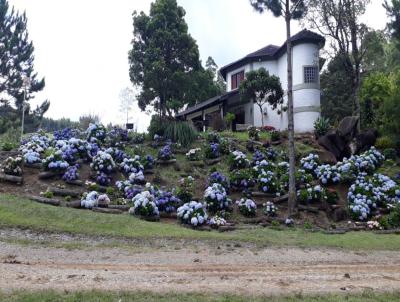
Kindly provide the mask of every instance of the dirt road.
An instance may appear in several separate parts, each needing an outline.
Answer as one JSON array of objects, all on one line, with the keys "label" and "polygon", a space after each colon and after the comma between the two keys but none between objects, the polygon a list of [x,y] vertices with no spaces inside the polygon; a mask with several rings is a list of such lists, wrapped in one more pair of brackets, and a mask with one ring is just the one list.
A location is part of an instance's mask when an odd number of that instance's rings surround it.
[{"label": "dirt road", "polygon": [[21,246],[0,241],[0,290],[23,289],[47,289],[88,290],[92,289],[109,290],[147,290],[159,292],[170,291],[251,294],[259,295],[263,294],[318,293],[351,291],[355,292],[367,289],[380,290],[400,290],[400,253],[384,251],[378,252],[356,252],[322,249],[276,248],[256,249],[252,247],[236,247],[224,245],[214,246],[203,244],[186,248],[153,248],[136,246],[133,250],[121,249],[94,248],[73,250],[25,245]]}]

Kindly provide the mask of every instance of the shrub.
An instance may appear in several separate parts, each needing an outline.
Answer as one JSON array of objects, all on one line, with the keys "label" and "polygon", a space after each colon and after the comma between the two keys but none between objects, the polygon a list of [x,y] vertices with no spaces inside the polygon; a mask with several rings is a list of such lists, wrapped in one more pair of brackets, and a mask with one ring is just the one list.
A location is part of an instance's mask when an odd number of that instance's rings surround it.
[{"label": "shrub", "polygon": [[166,124],[166,125],[164,133],[164,138],[169,139],[174,142],[178,143],[185,147],[190,146],[196,139],[198,135],[197,131],[190,124],[186,122],[178,121],[171,121]]},{"label": "shrub", "polygon": [[78,166],[76,165],[68,167],[68,168],[64,174],[62,178],[65,181],[74,181],[78,179],[79,177]]},{"label": "shrub", "polygon": [[190,201],[177,209],[177,216],[180,221],[185,224],[190,224],[188,225],[196,226],[204,224],[207,220],[208,216],[205,210],[205,208],[203,204],[195,201]]},{"label": "shrub", "polygon": [[99,151],[93,159],[92,164],[91,162],[90,166],[94,171],[101,172],[108,174],[114,171],[116,165],[111,155],[110,154],[103,151]]},{"label": "shrub", "polygon": [[378,138],[375,145],[378,149],[382,150],[390,148],[396,148],[394,140],[391,137],[387,136],[383,136]]},{"label": "shrub", "polygon": [[240,198],[242,199],[236,201],[236,203],[240,212],[241,213],[245,216],[247,217],[251,217],[256,215],[256,212],[257,206],[253,200],[244,198]]},{"label": "shrub", "polygon": [[232,170],[236,169],[240,169],[245,168],[249,166],[249,161],[244,153],[240,151],[236,150],[231,153],[228,158],[228,162],[231,169]]},{"label": "shrub", "polygon": [[271,132],[271,141],[276,142],[274,141],[279,141],[281,138],[281,133],[278,131],[275,130]]},{"label": "shrub", "polygon": [[9,175],[20,176],[22,175],[22,167],[23,161],[22,157],[18,156],[16,157],[9,157],[3,162],[1,171],[4,173]]},{"label": "shrub", "polygon": [[0,149],[3,151],[10,151],[17,148],[19,144],[20,136],[20,132],[15,128],[9,128],[0,138]]},{"label": "shrub", "polygon": [[387,148],[383,150],[383,154],[385,157],[385,159],[390,159],[395,160],[397,156],[397,153],[395,149],[393,148]]},{"label": "shrub", "polygon": [[209,143],[211,144],[207,144],[204,148],[205,156],[205,158],[210,159],[214,159],[219,157],[220,155],[219,148],[219,144],[217,143]]},{"label": "shrub", "polygon": [[212,143],[219,143],[221,138],[219,134],[218,133],[214,131],[210,131],[209,133],[208,131],[206,138],[207,142]]},{"label": "shrub", "polygon": [[205,190],[204,195],[204,199],[206,206],[207,204],[207,209],[214,213],[220,210],[224,210],[228,208],[231,202],[231,201],[228,197],[225,189],[221,184],[215,183],[214,183]]},{"label": "shrub", "polygon": [[329,130],[331,127],[329,118],[319,117],[314,123],[314,133],[317,138],[322,136],[326,134]]},{"label": "shrub", "polygon": [[140,144],[144,142],[145,140],[145,134],[143,133],[134,132],[130,132],[129,135],[129,139],[135,144]]},{"label": "shrub", "polygon": [[230,173],[229,179],[230,181],[231,186],[237,189],[247,190],[249,188],[254,186],[255,182],[252,176],[252,172],[251,169],[244,169],[240,170],[236,170]]},{"label": "shrub", "polygon": [[325,189],[323,188],[319,185],[317,185],[313,187],[311,185],[307,185],[307,187],[299,190],[297,192],[297,198],[299,202],[304,203],[315,202],[322,201],[327,199]]},{"label": "shrub", "polygon": [[221,184],[227,191],[229,188],[229,183],[227,178],[221,173],[217,171],[215,171],[211,173],[208,179],[208,185],[211,185],[215,183]]},{"label": "shrub", "polygon": [[274,173],[270,171],[263,171],[258,177],[258,187],[261,192],[273,194],[274,193],[279,193],[279,187],[278,182]]},{"label": "shrub", "polygon": [[268,216],[275,216],[277,213],[277,208],[273,202],[269,201],[267,201],[264,205],[264,214]]},{"label": "shrub", "polygon": [[395,207],[391,209],[390,213],[388,216],[388,222],[391,227],[400,227],[400,204],[398,203]]},{"label": "shrub", "polygon": [[181,200],[177,197],[171,192],[167,191],[159,191],[157,194],[155,202],[157,206],[160,211],[164,211],[168,213],[174,212],[181,203]]},{"label": "shrub", "polygon": [[66,171],[69,166],[68,162],[64,161],[62,157],[62,152],[59,150],[57,150],[44,159],[42,163],[43,165],[44,170],[48,171],[61,172],[62,172]]},{"label": "shrub", "polygon": [[259,141],[260,138],[259,133],[259,129],[258,129],[254,126],[249,126],[247,130],[248,132],[249,139],[257,141]]},{"label": "shrub", "polygon": [[82,198],[81,201],[81,207],[87,208],[90,209],[94,207],[98,206],[98,202],[99,194],[97,191],[92,191],[89,193],[84,193]]},{"label": "shrub", "polygon": [[224,118],[226,124],[229,129],[233,128],[232,127],[232,122],[236,119],[235,114],[234,114],[230,112],[226,113],[226,114]]},{"label": "shrub", "polygon": [[229,140],[225,138],[221,138],[220,140],[219,147],[219,152],[222,154],[226,155],[230,153],[230,142]]},{"label": "shrub", "polygon": [[199,161],[201,157],[201,148],[193,148],[195,149],[190,149],[186,154],[187,159],[190,161]]},{"label": "shrub", "polygon": [[164,135],[166,119],[161,118],[159,115],[153,115],[152,114],[151,119],[148,129],[149,135],[152,139],[155,135],[163,136]]},{"label": "shrub", "polygon": [[168,144],[166,145],[160,149],[158,155],[158,159],[163,160],[171,160],[174,156],[173,157],[171,146]]},{"label": "shrub", "polygon": [[129,209],[129,213],[133,215],[139,215],[145,217],[159,217],[159,211],[157,206],[155,202],[155,197],[148,191],[144,191],[144,192],[137,194],[133,199],[133,207]]},{"label": "shrub", "polygon": [[179,184],[176,190],[176,194],[179,199],[183,201],[181,202],[188,202],[192,199],[193,195],[194,185],[194,181],[193,177],[189,176],[188,177],[182,178],[180,179]]},{"label": "shrub", "polygon": [[86,131],[87,136],[87,140],[93,142],[99,141],[103,141],[106,137],[107,134],[106,129],[102,124],[90,124]]}]

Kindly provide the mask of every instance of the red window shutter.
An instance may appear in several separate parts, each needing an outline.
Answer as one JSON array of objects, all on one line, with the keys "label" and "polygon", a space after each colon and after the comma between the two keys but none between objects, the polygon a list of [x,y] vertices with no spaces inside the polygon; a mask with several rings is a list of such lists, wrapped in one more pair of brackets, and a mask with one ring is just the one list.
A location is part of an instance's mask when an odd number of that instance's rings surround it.
[{"label": "red window shutter", "polygon": [[238,85],[239,87],[240,83],[244,80],[244,71],[241,71],[238,75],[240,79]]}]

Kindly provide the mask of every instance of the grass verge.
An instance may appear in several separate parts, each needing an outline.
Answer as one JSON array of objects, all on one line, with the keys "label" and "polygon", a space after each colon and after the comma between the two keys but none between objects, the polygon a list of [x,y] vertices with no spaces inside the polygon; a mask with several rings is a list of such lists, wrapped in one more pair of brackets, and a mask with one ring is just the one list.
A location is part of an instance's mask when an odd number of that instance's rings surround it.
[{"label": "grass verge", "polygon": [[354,302],[390,302],[398,301],[399,293],[377,293],[367,292],[357,295],[335,295],[313,296],[307,296],[299,295],[287,297],[245,297],[229,295],[214,295],[192,294],[157,294],[146,292],[137,292],[131,293],[125,292],[119,293],[92,291],[90,292],[60,293],[52,291],[32,292],[19,291],[9,294],[2,294],[0,291],[0,300],[3,302],[57,302],[79,302],[83,301],[88,302],[112,302],[116,301],[125,302],[184,302],[229,302],[259,302],[263,301],[276,302],[293,302],[297,301],[310,302],[337,302],[341,301]]},{"label": "grass verge", "polygon": [[322,247],[341,248],[355,250],[400,250],[400,236],[393,234],[378,235],[371,232],[351,232],[339,235],[331,235],[318,232],[309,232],[299,229],[292,229],[274,230],[270,228],[257,227],[253,229],[239,230],[227,233],[209,232],[200,232],[174,224],[147,222],[128,215],[111,215],[82,210],[49,206],[40,204],[26,199],[6,194],[0,194],[0,226],[7,227],[27,228],[38,231],[59,232],[97,236],[103,236],[129,238],[148,240],[156,238],[222,241],[246,242],[262,246],[275,246]]}]

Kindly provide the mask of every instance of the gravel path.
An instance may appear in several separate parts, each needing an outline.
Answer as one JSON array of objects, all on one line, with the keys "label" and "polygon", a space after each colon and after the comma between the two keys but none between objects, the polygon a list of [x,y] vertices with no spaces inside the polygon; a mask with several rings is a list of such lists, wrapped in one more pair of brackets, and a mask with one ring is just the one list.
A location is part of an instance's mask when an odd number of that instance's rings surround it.
[{"label": "gravel path", "polygon": [[[305,294],[349,291],[356,292],[368,289],[383,291],[400,290],[400,253],[391,251],[358,252],[322,249],[275,248],[256,249],[252,247],[213,246],[192,242],[189,248],[171,247],[165,248],[136,245],[134,249],[96,248],[69,250],[28,245],[22,246],[2,241],[0,245],[0,290],[26,289],[33,290],[47,289],[68,290],[147,290],[159,292],[173,291],[178,292],[202,292],[262,295],[275,295],[301,292]],[[5,237],[6,231],[1,230],[0,239]]]}]

